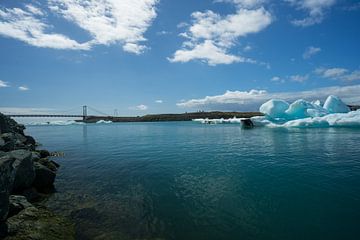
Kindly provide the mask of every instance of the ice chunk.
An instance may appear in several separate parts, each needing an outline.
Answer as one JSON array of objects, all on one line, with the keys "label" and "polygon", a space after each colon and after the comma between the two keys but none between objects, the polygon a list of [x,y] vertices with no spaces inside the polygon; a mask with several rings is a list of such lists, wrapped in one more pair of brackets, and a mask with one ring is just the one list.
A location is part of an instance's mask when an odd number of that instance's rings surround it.
[{"label": "ice chunk", "polygon": [[321,106],[321,101],[320,100],[317,100],[310,102],[315,105]]},{"label": "ice chunk", "polygon": [[285,118],[286,116],[286,115],[285,111],[288,109],[289,105],[286,101],[277,99],[273,99],[266,102],[260,106],[260,112],[266,115],[266,116],[274,119],[279,118]]},{"label": "ice chunk", "polygon": [[292,103],[285,112],[287,114],[287,118],[290,119],[296,119],[305,118],[310,116],[307,110],[310,109],[314,109],[314,105],[302,99],[299,99]]},{"label": "ice chunk", "polygon": [[339,98],[335,96],[331,95],[326,99],[326,100],[324,104],[324,109],[325,109],[330,113],[346,113],[350,111],[349,107]]}]

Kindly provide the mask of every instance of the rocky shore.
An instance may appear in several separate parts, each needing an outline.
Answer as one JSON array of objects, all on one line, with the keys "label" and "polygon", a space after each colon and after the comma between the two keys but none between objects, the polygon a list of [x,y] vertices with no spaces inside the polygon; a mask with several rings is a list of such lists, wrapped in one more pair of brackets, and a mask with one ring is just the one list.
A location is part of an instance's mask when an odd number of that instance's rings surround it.
[{"label": "rocky shore", "polygon": [[32,137],[24,134],[25,127],[12,119],[0,113],[0,239],[13,240],[24,239],[74,239],[75,232],[73,224],[66,219],[53,213],[40,204],[38,201],[55,191],[54,182],[59,165],[50,159],[51,153],[45,150],[38,150],[36,140]]}]

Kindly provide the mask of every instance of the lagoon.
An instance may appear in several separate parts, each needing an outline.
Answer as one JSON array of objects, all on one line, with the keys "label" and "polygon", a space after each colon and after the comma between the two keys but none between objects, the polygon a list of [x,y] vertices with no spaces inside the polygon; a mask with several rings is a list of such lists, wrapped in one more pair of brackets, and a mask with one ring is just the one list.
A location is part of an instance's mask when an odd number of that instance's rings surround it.
[{"label": "lagoon", "polygon": [[249,130],[242,129],[238,124],[205,125],[193,122],[155,122],[151,123],[123,123],[56,126],[27,126],[27,133],[37,139],[45,149],[63,152],[64,156],[55,159],[61,166],[55,183],[57,192],[46,200],[46,205],[53,210],[70,218],[76,222],[78,239],[356,239],[360,237],[359,221],[360,217],[360,128],[321,128],[307,129],[262,127]]}]

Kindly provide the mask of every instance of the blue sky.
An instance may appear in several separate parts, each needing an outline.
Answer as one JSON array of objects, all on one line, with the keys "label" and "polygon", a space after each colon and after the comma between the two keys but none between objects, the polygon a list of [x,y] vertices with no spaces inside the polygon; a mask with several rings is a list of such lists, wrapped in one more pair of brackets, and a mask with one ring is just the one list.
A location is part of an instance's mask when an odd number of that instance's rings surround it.
[{"label": "blue sky", "polygon": [[72,0],[23,1],[1,0],[0,5],[0,112],[45,112],[69,110],[80,112],[81,106],[85,104],[111,114],[117,108],[119,115],[141,115],[149,113],[180,112],[202,110],[234,110],[241,111],[256,110],[260,104],[270,98],[283,98],[290,101],[299,98],[323,100],[328,94],[337,94],[349,103],[360,103],[360,1],[332,0],[205,0],[201,1],[185,0],[95,0],[82,1]]}]

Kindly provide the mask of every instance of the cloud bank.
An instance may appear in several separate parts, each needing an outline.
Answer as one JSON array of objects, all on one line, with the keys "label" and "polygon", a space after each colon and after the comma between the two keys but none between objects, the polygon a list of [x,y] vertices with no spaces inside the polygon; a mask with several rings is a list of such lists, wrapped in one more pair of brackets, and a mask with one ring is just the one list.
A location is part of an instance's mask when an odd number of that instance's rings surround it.
[{"label": "cloud bank", "polygon": [[[89,0],[85,1],[71,0],[47,0],[47,8],[40,8],[34,5],[29,4],[25,5],[23,9],[17,8],[5,8],[0,11],[0,35],[16,39],[33,46],[40,47],[57,49],[88,50],[95,45],[106,45],[117,44],[121,45],[124,51],[136,54],[141,54],[147,47],[143,44],[146,40],[144,34],[151,25],[156,16],[156,6],[159,0]],[[81,43],[65,35],[54,32],[54,26],[47,23],[47,18],[49,14],[54,14],[60,18],[64,19],[86,31],[90,36],[90,40]]]},{"label": "cloud bank", "polygon": [[336,2],[336,0],[284,0],[294,6],[298,9],[307,12],[308,16],[302,19],[296,19],[292,21],[292,25],[298,26],[305,27],[321,23],[323,20],[325,16],[326,11],[332,7]]},{"label": "cloud bank", "polygon": [[347,104],[360,104],[360,98],[359,94],[360,90],[360,85],[355,85],[351,86],[336,86],[296,92],[276,92],[272,93],[265,90],[235,91],[226,91],[223,95],[209,96],[198,99],[193,99],[177,103],[177,106],[183,108],[189,108],[197,110],[212,110],[235,111],[257,111],[261,104],[271,99],[283,99],[288,101],[292,101],[297,99],[316,100],[318,99],[322,101],[329,95],[335,95],[341,97]]},{"label": "cloud bank", "polygon": [[229,51],[235,45],[237,40],[250,34],[259,32],[272,23],[272,15],[262,7],[256,7],[261,1],[249,1],[232,0],[227,2],[231,2],[237,5],[236,13],[223,16],[210,10],[203,12],[196,12],[192,13],[192,23],[188,26],[186,31],[180,34],[186,39],[181,49],[177,50],[169,60],[171,62],[188,62],[194,60],[199,60],[213,66],[219,64],[228,64],[236,62],[244,62],[255,63],[254,60],[244,57],[231,54]]}]

